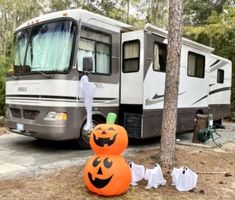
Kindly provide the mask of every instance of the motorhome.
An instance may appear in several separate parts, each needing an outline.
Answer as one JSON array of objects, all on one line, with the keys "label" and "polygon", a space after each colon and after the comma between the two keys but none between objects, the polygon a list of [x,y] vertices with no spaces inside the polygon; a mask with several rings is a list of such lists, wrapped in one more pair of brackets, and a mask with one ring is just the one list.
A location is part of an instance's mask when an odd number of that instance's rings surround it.
[{"label": "motorhome", "polygon": [[[88,148],[90,132],[84,129],[86,122],[86,111],[81,97],[80,78],[88,72],[85,65],[87,57],[92,61],[88,75],[89,81],[94,83],[96,87],[93,101],[92,116],[94,125],[105,122],[105,118],[108,112],[118,113],[118,122],[126,128],[129,136],[133,138],[146,138],[160,135],[164,97],[165,76],[167,49],[167,32],[150,24],[139,28],[99,15],[80,9],[72,9],[48,14],[29,20],[16,29],[14,44],[14,72],[8,76],[6,83],[6,111],[7,125],[11,131],[24,135],[50,140],[61,140],[76,139],[81,148]],[[231,82],[231,62],[225,59],[212,54],[213,49],[190,40],[183,38],[182,43],[178,105],[178,116],[177,131],[192,130],[195,113],[212,113],[217,121],[229,114],[230,106]]]}]

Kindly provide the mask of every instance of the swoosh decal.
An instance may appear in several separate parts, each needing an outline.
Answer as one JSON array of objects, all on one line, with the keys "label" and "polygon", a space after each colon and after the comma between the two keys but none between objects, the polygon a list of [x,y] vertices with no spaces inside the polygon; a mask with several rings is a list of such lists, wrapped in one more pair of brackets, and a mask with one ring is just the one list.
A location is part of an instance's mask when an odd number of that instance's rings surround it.
[{"label": "swoosh decal", "polygon": [[221,92],[229,90],[231,90],[231,87],[223,87],[225,88],[216,89],[210,92],[209,91],[209,95],[210,95]]},{"label": "swoosh decal", "polygon": [[145,105],[147,106],[155,104],[160,103],[164,101],[164,98],[160,99],[153,99],[155,100],[151,99],[149,99],[149,98],[145,100]]},{"label": "swoosh decal", "polygon": [[201,101],[209,96],[210,95],[206,95],[204,96],[198,100],[193,103],[192,105],[193,105]]},{"label": "swoosh decal", "polygon": [[[145,105],[147,106],[163,102],[164,100],[164,96],[166,95],[161,95],[155,94],[153,98],[151,99],[147,98],[145,101]],[[183,94],[187,92],[182,92],[177,95],[179,96]]]},{"label": "swoosh decal", "polygon": [[161,95],[155,94],[153,98],[151,99],[158,99],[164,97],[166,95]]},{"label": "swoosh decal", "polygon": [[214,94],[225,91],[230,90],[231,90],[231,87],[223,87],[225,88],[216,89],[212,91],[209,92],[209,95],[206,95],[202,97],[198,100],[193,103],[192,105],[193,105],[199,102],[213,94]]}]

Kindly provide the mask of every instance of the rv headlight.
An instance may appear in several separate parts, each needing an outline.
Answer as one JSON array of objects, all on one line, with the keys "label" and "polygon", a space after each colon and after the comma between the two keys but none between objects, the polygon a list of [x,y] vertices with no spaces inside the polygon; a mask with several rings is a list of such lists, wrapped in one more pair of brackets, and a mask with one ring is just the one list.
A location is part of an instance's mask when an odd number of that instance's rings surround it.
[{"label": "rv headlight", "polygon": [[50,111],[46,116],[44,119],[45,120],[52,120],[57,121],[55,120],[60,121],[66,121],[68,119],[67,114],[67,113],[62,112],[58,112]]}]

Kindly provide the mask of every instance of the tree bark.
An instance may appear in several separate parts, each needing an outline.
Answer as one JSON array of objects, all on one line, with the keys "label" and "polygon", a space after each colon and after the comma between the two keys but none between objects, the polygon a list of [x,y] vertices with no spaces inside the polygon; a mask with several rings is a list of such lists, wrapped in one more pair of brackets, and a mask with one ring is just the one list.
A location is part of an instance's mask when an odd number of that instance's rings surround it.
[{"label": "tree bark", "polygon": [[161,136],[160,160],[162,168],[165,173],[173,169],[174,164],[175,150],[175,140],[177,121],[177,112],[178,94],[179,82],[180,64],[180,60],[182,41],[182,30],[183,24],[182,19],[183,5],[182,0],[169,0],[169,20],[168,43],[167,64],[166,69],[165,92],[164,105]]},{"label": "tree bark", "polygon": [[6,8],[5,6],[3,14],[4,18],[3,22],[4,26],[3,25],[4,30],[3,28],[4,34],[3,41],[4,39],[3,48],[3,55],[6,56],[7,56],[7,44],[8,40],[7,36],[8,32],[8,28],[7,15]]},{"label": "tree bark", "polygon": [[130,7],[130,0],[127,0],[127,23],[129,23],[129,19]]},{"label": "tree bark", "polygon": [[12,9],[12,33],[14,33],[16,28],[17,18],[16,4],[14,3],[13,2]]}]

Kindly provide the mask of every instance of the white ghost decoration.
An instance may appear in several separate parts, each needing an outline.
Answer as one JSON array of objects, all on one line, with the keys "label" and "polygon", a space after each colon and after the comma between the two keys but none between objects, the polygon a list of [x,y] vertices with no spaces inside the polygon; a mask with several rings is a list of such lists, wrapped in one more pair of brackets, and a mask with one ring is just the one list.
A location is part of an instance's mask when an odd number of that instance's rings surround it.
[{"label": "white ghost decoration", "polygon": [[138,165],[133,162],[134,161],[129,161],[129,163],[131,170],[132,178],[131,185],[134,186],[138,185],[137,182],[144,178],[145,172],[145,167],[142,165]]},{"label": "white ghost decoration", "polygon": [[172,178],[172,185],[175,186],[176,186],[177,181],[180,174],[181,172],[182,174],[182,169],[181,171],[182,166],[181,168],[177,169],[179,168],[173,168],[173,170],[171,174]]},{"label": "white ghost decoration", "polygon": [[198,175],[190,169],[186,167],[182,167],[178,169],[176,168],[174,168],[171,174],[172,178],[172,185],[175,185],[177,190],[182,191],[187,191],[191,190],[196,187]]},{"label": "white ghost decoration", "polygon": [[145,189],[149,189],[153,187],[156,188],[158,188],[159,185],[165,185],[166,181],[163,176],[161,168],[157,163],[155,166],[155,168],[151,169],[146,169],[145,176],[145,180],[148,180],[148,183],[146,187],[145,188]]},{"label": "white ghost decoration", "polygon": [[86,125],[85,130],[89,131],[90,130],[93,128],[92,125],[92,105],[93,97],[95,90],[96,87],[94,83],[89,82],[88,77],[85,75],[84,75],[81,77],[80,84],[82,98],[84,101],[87,114],[87,121]]}]

